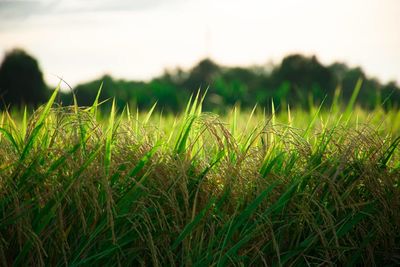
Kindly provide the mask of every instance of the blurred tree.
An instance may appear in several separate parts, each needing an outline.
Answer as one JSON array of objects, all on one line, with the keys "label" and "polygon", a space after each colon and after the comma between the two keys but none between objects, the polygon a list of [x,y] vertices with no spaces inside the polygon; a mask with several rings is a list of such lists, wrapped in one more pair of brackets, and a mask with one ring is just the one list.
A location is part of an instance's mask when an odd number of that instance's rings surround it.
[{"label": "blurred tree", "polygon": [[[301,101],[303,105],[308,105],[307,101],[310,95],[317,101],[319,102],[328,95],[328,100],[334,94],[335,82],[333,74],[329,70],[329,69],[321,64],[315,56],[310,57],[306,57],[302,55],[297,54],[293,55],[290,55],[284,58],[280,66],[272,71],[272,77],[275,87],[285,91],[276,93],[281,96],[287,95],[287,101],[297,104]],[[289,83],[289,89],[285,84]]]},{"label": "blurred tree", "polygon": [[198,65],[191,69],[187,79],[183,84],[184,88],[196,93],[199,88],[205,89],[209,86],[212,86],[217,78],[221,73],[221,68],[215,63],[210,59],[204,59],[198,63]]},{"label": "blurred tree", "polygon": [[265,73],[258,73],[252,69],[249,68],[233,67],[231,68],[224,68],[222,72],[215,82],[215,93],[224,99],[224,103],[230,105],[234,105],[235,103],[239,103],[245,106],[251,106],[255,104],[255,100],[259,101],[263,99],[255,99],[258,90],[262,90],[263,85],[262,84],[264,77]]},{"label": "blurred tree", "polygon": [[6,54],[4,59],[0,67],[0,97],[2,102],[6,104],[17,105],[36,105],[45,101],[47,97],[48,93],[43,77],[42,73],[35,58],[34,58],[21,49],[15,49]]},{"label": "blurred tree", "polygon": [[379,100],[379,93],[381,90],[381,84],[375,79],[368,79],[363,70],[359,67],[353,68],[349,68],[344,64],[337,64],[337,63],[330,66],[330,68],[336,77],[337,83],[341,88],[342,98],[342,102],[346,103],[351,97],[354,91],[358,78],[363,80],[362,86],[357,98],[358,103],[365,108],[374,108],[378,104]]},{"label": "blurred tree", "polygon": [[[148,82],[139,81],[117,80],[108,75],[94,81],[78,85],[74,90],[78,100],[78,104],[87,106],[92,104],[97,94],[100,85],[103,81],[103,87],[100,101],[115,98],[119,111],[129,102],[131,108],[137,107],[141,109],[148,109],[158,100],[157,108],[167,111],[178,112],[184,109],[191,93],[196,93],[200,87],[204,93],[205,87],[209,89],[203,104],[204,110],[212,110],[218,112],[223,112],[238,102],[244,108],[252,108],[257,103],[261,106],[270,109],[272,98],[277,109],[286,109],[286,103],[293,107],[303,107],[308,108],[310,104],[320,103],[326,97],[324,107],[329,107],[332,100],[335,88],[340,85],[342,89],[341,99],[344,104],[350,99],[358,78],[363,78],[363,86],[357,99],[357,104],[367,108],[373,108],[390,96],[390,101],[386,100],[386,107],[400,102],[399,89],[395,83],[391,83],[384,86],[375,79],[368,78],[360,68],[348,68],[344,63],[335,63],[327,67],[321,64],[315,56],[293,55],[286,57],[278,66],[271,66],[269,70],[265,68],[248,68],[220,66],[209,59],[204,59],[191,69],[187,71],[178,68],[173,70],[166,70],[163,75],[155,78]],[[63,104],[72,104],[72,96],[63,95]],[[101,108],[109,109],[112,101],[107,101]]]},{"label": "blurred tree", "polygon": [[394,107],[399,108],[400,100],[400,89],[396,82],[392,81],[383,86],[380,92],[380,99],[384,108],[389,109]]}]

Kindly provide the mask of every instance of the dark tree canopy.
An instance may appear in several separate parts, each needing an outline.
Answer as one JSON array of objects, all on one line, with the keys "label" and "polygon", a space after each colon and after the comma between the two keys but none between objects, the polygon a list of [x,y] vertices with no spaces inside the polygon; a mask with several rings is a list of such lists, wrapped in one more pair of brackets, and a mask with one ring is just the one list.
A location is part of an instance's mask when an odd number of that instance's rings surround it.
[{"label": "dark tree canopy", "polygon": [[[270,108],[271,99],[277,107],[286,108],[288,103],[291,107],[299,107],[308,108],[312,105],[319,104],[324,100],[324,106],[329,108],[333,101],[336,88],[340,88],[338,98],[344,106],[348,102],[353,92],[358,79],[362,79],[363,83],[357,99],[357,104],[368,109],[380,105],[389,108],[400,104],[400,90],[396,83],[382,84],[378,81],[367,76],[360,67],[352,68],[342,63],[334,63],[328,66],[323,64],[314,56],[306,56],[298,54],[293,54],[284,58],[280,64],[274,66],[270,69],[250,67],[249,68],[221,66],[209,59],[204,59],[191,69],[185,70],[179,69],[166,71],[163,75],[148,82],[117,80],[109,76],[102,77],[98,80],[82,84],[75,88],[79,105],[90,105],[95,99],[99,86],[103,81],[102,100],[115,97],[117,105],[121,111],[126,103],[141,108],[149,108],[158,100],[157,107],[168,111],[180,111],[186,107],[186,102],[190,94],[196,93],[200,87],[203,91],[209,88],[203,104],[204,110],[223,111],[227,108],[238,103],[245,108],[253,108],[256,103],[264,107]],[[64,103],[72,103],[72,97],[65,94]],[[111,102],[104,104],[109,106]]]},{"label": "dark tree canopy", "polygon": [[[203,110],[224,111],[233,105],[238,104],[245,108],[253,108],[256,103],[261,106],[269,109],[272,102],[279,108],[294,107],[308,108],[323,102],[325,107],[329,107],[334,99],[338,99],[343,106],[348,102],[353,92],[358,79],[363,79],[362,87],[357,98],[357,104],[369,110],[379,105],[386,108],[399,107],[400,103],[400,87],[394,82],[383,84],[375,79],[369,77],[358,67],[352,68],[343,63],[337,62],[328,66],[320,63],[315,56],[306,56],[299,54],[293,54],[285,57],[280,64],[274,65],[269,68],[263,67],[236,67],[222,66],[207,58],[202,60],[192,68],[187,70],[178,69],[172,70],[166,70],[164,74],[149,81],[120,80],[107,75],[96,80],[78,85],[73,89],[79,105],[88,106],[92,104],[102,83],[103,87],[100,97],[100,101],[115,98],[118,109],[121,110],[126,106],[148,109],[157,101],[157,108],[170,112],[178,112],[184,109],[191,94],[196,94],[199,88],[204,92],[207,87],[208,91],[203,103]],[[45,101],[50,91],[46,89],[37,61],[22,50],[16,49],[7,53],[0,67],[0,109],[4,104],[17,106],[26,105],[35,106]],[[72,94],[60,92],[60,98],[62,105],[70,105],[74,103]],[[111,100],[102,105],[103,110],[109,109],[111,105]]]},{"label": "dark tree canopy", "polygon": [[290,55],[284,58],[280,66],[275,69],[272,75],[275,87],[279,88],[283,83],[287,83],[288,89],[287,88],[288,101],[294,102],[294,103],[300,99],[302,100],[307,99],[308,95],[310,94],[314,97],[312,98],[322,100],[326,95],[330,100],[333,95],[335,87],[335,78],[332,72],[330,72],[328,68],[322,65],[315,56],[307,57],[298,54]]},{"label": "dark tree canopy", "polygon": [[206,58],[199,62],[196,66],[192,68],[187,79],[184,84],[185,87],[191,91],[196,91],[200,88],[205,88],[213,84],[218,75],[220,75],[221,71],[220,67],[214,62],[210,59]]},{"label": "dark tree canopy", "polygon": [[20,106],[21,105],[36,105],[46,100],[47,91],[43,76],[36,59],[31,56],[24,51],[19,49],[14,49],[5,55],[5,57],[0,67],[0,87],[1,107],[3,103]]}]

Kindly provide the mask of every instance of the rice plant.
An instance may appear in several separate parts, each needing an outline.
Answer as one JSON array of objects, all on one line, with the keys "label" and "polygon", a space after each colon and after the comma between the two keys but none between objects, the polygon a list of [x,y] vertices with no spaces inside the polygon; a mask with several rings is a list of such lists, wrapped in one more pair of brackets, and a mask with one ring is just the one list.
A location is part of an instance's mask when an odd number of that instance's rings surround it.
[{"label": "rice plant", "polygon": [[301,266],[314,265],[379,266],[400,264],[400,151],[400,112],[396,110],[386,112],[379,109],[369,114],[351,104],[343,108],[318,106],[310,112],[285,108],[268,111],[258,107],[245,112],[236,107],[226,116],[202,112],[202,96],[198,94],[189,100],[185,111],[176,116],[154,112],[154,107],[148,112],[126,109],[117,111],[114,104],[109,115],[98,110],[98,97],[91,107],[62,107],[56,104],[57,89],[45,105],[29,115],[27,111],[16,114],[3,111],[0,120],[0,265],[5,266]]}]

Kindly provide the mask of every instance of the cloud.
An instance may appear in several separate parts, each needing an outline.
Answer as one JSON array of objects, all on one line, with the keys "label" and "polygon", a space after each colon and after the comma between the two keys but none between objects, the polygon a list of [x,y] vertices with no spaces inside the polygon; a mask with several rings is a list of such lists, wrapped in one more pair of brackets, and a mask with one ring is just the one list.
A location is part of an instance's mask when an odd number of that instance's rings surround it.
[{"label": "cloud", "polygon": [[109,12],[133,10],[137,11],[140,10],[145,10],[155,8],[162,5],[183,2],[183,0],[132,0],[134,1],[126,0],[0,0],[0,21],[4,22],[5,21],[14,22],[31,16],[48,15],[56,14],[77,13],[104,12]]},{"label": "cloud", "polygon": [[108,11],[133,10],[141,10],[146,9],[153,8],[166,3],[176,2],[176,0],[169,0],[165,1],[159,0],[137,0],[133,1],[125,0],[90,0],[80,1],[74,0],[76,1],[64,1],[66,5],[65,6],[67,10],[70,6],[72,10],[79,12]]},{"label": "cloud", "polygon": [[0,20],[19,19],[24,18],[33,14],[40,14],[42,11],[51,9],[55,1],[39,1],[13,0],[15,1],[9,0],[0,0]]}]

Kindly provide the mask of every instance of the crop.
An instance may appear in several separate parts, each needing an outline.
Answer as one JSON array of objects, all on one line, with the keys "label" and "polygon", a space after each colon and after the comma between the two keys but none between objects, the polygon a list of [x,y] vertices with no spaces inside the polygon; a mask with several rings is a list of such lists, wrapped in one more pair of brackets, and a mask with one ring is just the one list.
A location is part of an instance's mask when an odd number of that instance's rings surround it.
[{"label": "crop", "polygon": [[163,114],[152,109],[144,113],[126,108],[117,112],[114,105],[108,114],[101,113],[97,98],[91,107],[61,107],[56,104],[57,89],[47,103],[30,115],[27,111],[14,114],[4,111],[0,118],[0,265],[5,266],[208,266],[367,265],[395,265],[400,263],[400,155],[398,147],[400,142],[400,112],[396,110],[384,111],[378,108],[371,115],[354,106],[357,89],[348,106],[343,108],[337,103],[328,109],[321,104],[308,111],[272,106],[271,112],[256,107],[251,111],[241,111],[238,106],[225,116],[202,112],[200,94],[190,99],[185,111],[178,115]]}]

